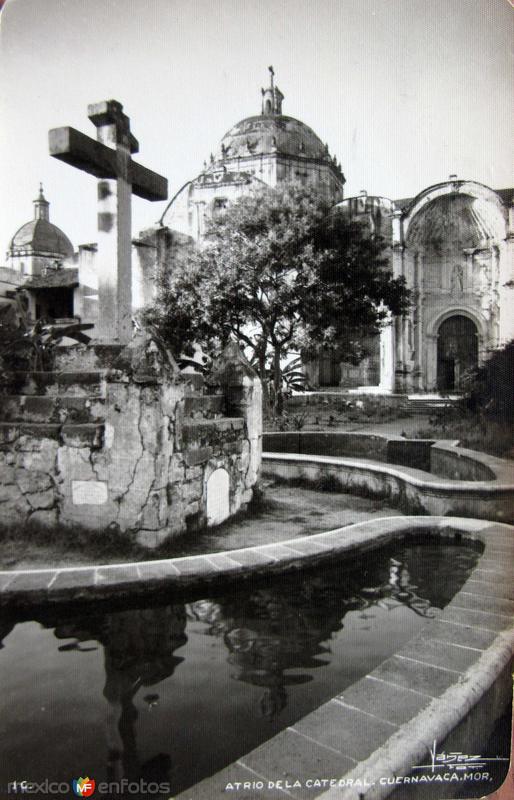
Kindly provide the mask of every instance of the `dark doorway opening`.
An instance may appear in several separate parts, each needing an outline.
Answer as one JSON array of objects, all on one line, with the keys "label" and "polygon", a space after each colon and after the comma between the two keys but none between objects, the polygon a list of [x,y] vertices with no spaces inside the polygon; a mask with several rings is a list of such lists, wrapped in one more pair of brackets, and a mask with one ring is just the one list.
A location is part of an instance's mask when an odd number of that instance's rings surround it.
[{"label": "dark doorway opening", "polygon": [[332,351],[325,350],[321,350],[319,356],[319,385],[328,387],[333,386],[339,386],[341,379],[340,357]]},{"label": "dark doorway opening", "polygon": [[466,371],[476,366],[478,362],[478,333],[476,325],[468,318],[462,315],[454,315],[443,322],[439,327],[437,347],[437,384],[440,391],[460,390],[462,378]]}]

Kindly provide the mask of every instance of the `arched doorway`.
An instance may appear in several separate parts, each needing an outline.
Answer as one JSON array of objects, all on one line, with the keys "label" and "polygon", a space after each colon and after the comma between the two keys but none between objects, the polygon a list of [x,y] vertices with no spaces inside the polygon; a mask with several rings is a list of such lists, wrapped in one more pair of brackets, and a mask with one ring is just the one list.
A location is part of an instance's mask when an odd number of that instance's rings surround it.
[{"label": "arched doorway", "polygon": [[441,324],[438,331],[437,348],[437,386],[440,391],[459,390],[461,383],[462,377],[465,372],[478,364],[478,333],[476,325],[468,317],[457,314],[446,319]]}]

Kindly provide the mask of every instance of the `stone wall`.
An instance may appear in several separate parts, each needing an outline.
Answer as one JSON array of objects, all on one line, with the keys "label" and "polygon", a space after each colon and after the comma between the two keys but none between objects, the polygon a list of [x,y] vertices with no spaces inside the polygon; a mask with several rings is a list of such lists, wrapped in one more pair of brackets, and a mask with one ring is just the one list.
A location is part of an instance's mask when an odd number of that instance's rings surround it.
[{"label": "stone wall", "polygon": [[[115,528],[132,536],[145,546],[154,547],[168,537],[224,521],[252,498],[252,489],[259,477],[261,440],[260,381],[235,346],[226,350],[207,388],[199,391],[179,372],[174,363],[146,333],[140,332],[126,348],[69,348],[62,360],[66,370],[42,373],[12,373],[7,375],[3,388],[0,448],[0,509],[2,522],[11,526],[37,524],[46,527],[79,527],[93,531]],[[209,481],[212,475],[222,470],[224,480]]]}]

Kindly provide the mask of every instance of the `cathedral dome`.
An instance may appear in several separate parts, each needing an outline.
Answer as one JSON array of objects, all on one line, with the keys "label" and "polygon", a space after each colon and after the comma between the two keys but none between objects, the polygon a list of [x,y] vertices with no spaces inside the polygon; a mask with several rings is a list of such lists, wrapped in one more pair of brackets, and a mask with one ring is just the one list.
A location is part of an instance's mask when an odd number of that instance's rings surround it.
[{"label": "cathedral dome", "polygon": [[328,149],[310,127],[295,118],[282,115],[268,114],[262,114],[243,119],[231,128],[222,139],[219,158],[224,161],[235,158],[248,158],[253,156],[275,154],[332,162]]},{"label": "cathedral dome", "polygon": [[214,169],[224,166],[229,171],[243,169],[256,158],[268,157],[276,160],[282,157],[299,165],[303,163],[326,168],[334,175],[334,179],[344,185],[345,180],[336,158],[329,153],[329,149],[309,126],[297,119],[282,114],[282,103],[285,97],[275,84],[273,67],[269,67],[270,75],[270,85],[266,88],[261,89],[262,99],[261,114],[245,118],[233,126],[224,136],[215,158],[211,156],[211,164]]},{"label": "cathedral dome", "polygon": [[22,252],[45,255],[49,254],[57,256],[68,257],[72,256],[74,252],[73,245],[63,231],[49,221],[49,205],[44,196],[41,188],[39,195],[34,202],[35,208],[35,218],[21,226],[10,241],[8,252],[12,255]]}]

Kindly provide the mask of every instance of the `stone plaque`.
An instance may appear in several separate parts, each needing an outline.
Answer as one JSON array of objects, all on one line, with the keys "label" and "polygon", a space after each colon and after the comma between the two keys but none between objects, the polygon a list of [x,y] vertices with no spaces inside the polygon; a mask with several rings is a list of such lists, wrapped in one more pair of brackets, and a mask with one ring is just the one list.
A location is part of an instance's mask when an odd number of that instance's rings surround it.
[{"label": "stone plaque", "polygon": [[94,481],[84,481],[76,480],[72,482],[72,499],[74,504],[79,505],[85,504],[94,505],[100,505],[106,503],[108,499],[108,491],[106,482]]}]

